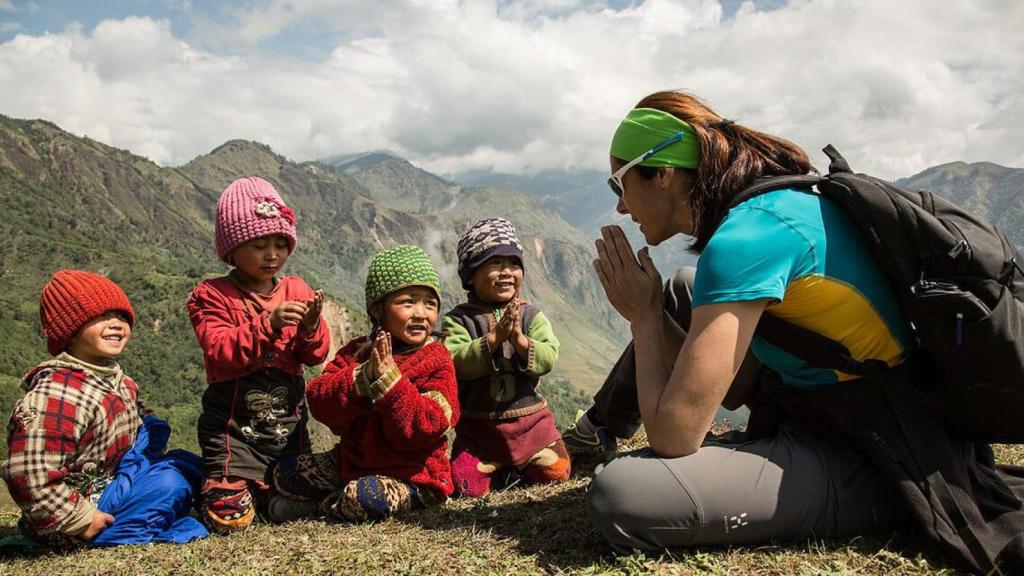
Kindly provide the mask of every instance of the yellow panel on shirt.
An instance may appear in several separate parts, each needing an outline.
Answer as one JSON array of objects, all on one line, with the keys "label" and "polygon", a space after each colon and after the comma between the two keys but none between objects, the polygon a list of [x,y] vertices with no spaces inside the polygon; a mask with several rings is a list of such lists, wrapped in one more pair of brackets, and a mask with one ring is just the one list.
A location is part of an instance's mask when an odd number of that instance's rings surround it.
[{"label": "yellow panel on shirt", "polygon": [[[902,361],[912,342],[909,329],[890,286],[850,217],[829,200],[807,191],[777,190],[751,199],[733,208],[709,242],[698,263],[693,299],[694,306],[714,303],[771,299],[766,312],[843,344],[857,360],[879,359],[892,366]],[[779,372],[785,383],[800,387],[816,386],[854,378],[847,374],[814,366],[756,337],[750,347],[761,362]]]}]

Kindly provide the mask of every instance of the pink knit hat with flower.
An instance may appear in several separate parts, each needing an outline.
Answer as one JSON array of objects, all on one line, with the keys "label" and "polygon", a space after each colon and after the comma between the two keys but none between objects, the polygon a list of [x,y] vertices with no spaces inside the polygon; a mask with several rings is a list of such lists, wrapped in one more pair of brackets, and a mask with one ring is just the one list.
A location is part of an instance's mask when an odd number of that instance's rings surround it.
[{"label": "pink knit hat with flower", "polygon": [[216,248],[219,258],[226,261],[229,254],[238,246],[253,239],[274,234],[279,234],[289,239],[289,252],[293,252],[296,244],[295,219],[294,212],[288,207],[270,182],[258,177],[247,177],[234,180],[222,193],[217,204],[215,231]]}]

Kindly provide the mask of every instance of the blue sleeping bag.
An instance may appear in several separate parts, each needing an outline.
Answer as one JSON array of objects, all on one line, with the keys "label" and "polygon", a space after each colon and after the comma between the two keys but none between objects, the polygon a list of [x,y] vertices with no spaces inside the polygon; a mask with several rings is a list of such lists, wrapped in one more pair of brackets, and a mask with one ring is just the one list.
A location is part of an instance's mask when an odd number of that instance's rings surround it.
[{"label": "blue sleeping bag", "polygon": [[200,457],[183,450],[173,450],[164,454],[170,434],[170,425],[165,421],[151,414],[145,416],[134,446],[121,459],[115,477],[104,489],[97,505],[100,510],[115,517],[114,523],[98,535],[90,544],[94,546],[108,546],[157,542],[183,543],[208,536],[208,531],[200,522],[189,514],[203,476]]}]

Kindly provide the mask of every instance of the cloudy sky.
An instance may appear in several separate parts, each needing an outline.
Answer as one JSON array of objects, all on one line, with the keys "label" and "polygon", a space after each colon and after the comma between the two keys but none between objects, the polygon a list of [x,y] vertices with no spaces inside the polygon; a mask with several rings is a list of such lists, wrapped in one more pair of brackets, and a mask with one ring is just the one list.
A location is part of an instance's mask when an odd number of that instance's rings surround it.
[{"label": "cloudy sky", "polygon": [[1024,168],[1024,2],[991,0],[940,2],[933,0],[777,0],[748,2],[699,0],[256,0],[218,3],[182,0],[112,0],[101,2],[0,0],[0,115],[51,120],[68,131],[136,152],[164,165],[179,165],[235,137],[256,140],[297,161],[373,149],[388,149],[443,175],[479,167],[523,175],[546,169],[605,169],[609,137],[623,114],[648,92],[681,88],[700,95],[725,117],[794,140],[818,159],[823,145],[833,142],[858,169],[893,178],[911,175],[929,166],[950,161],[987,161]]}]

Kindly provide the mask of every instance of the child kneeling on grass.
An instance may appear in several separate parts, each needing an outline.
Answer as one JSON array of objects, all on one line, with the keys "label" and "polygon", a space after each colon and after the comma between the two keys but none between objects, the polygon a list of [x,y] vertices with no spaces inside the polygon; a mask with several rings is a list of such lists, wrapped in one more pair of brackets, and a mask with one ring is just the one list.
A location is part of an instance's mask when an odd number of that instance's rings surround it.
[{"label": "child kneeling on grass", "polygon": [[200,498],[200,515],[210,530],[223,535],[243,531],[265,510],[272,496],[269,474],[278,459],[310,453],[303,367],[322,364],[329,353],[330,333],[321,316],[324,300],[323,291],[314,291],[298,276],[281,274],[296,246],[296,216],[271,183],[259,177],[245,177],[229,183],[218,200],[215,227],[215,245],[218,256],[233,268],[226,276],[203,281],[193,291],[188,301],[190,318],[203,354],[208,386],[202,397],[202,409],[198,421],[198,435],[206,474]]},{"label": "child kneeling on grass", "polygon": [[455,370],[446,348],[434,332],[440,304],[440,279],[423,250],[412,246],[398,246],[376,254],[370,265],[365,287],[367,311],[374,326],[370,336],[356,339],[341,348],[321,376],[308,383],[307,394],[311,414],[342,439],[332,451],[281,460],[273,473],[274,486],[279,495],[271,503],[270,517],[283,520],[320,515],[347,521],[378,520],[401,512],[442,504],[452,493],[450,458],[455,425],[459,416]]},{"label": "child kneeling on grass", "polygon": [[159,541],[181,543],[206,536],[208,531],[189,513],[203,473],[198,456],[179,449],[163,454],[170,432],[168,424],[141,408],[138,400],[139,388],[115,362],[131,336],[136,316],[126,294],[115,283],[102,276],[83,271],[61,270],[44,287],[40,301],[40,315],[49,353],[56,357],[40,364],[23,378],[24,396],[15,404],[8,429],[9,458],[0,465],[0,471],[14,500],[22,510],[19,531],[32,542],[60,547],[98,546]]},{"label": "child kneeling on grass", "polygon": [[474,223],[463,233],[458,245],[459,275],[469,300],[445,314],[443,325],[448,336],[444,342],[453,357],[459,382],[459,398],[464,416],[459,423],[452,466],[456,492],[462,496],[480,497],[490,493],[492,481],[498,473],[514,470],[527,482],[547,484],[566,481],[570,476],[571,462],[545,398],[537,390],[541,378],[552,370],[558,357],[559,343],[548,320],[537,306],[519,300],[524,278],[522,245],[512,224],[503,218],[490,218]]}]

